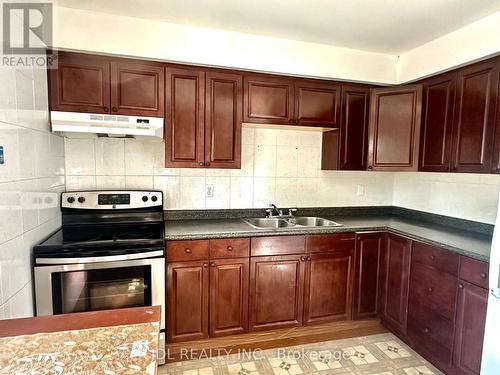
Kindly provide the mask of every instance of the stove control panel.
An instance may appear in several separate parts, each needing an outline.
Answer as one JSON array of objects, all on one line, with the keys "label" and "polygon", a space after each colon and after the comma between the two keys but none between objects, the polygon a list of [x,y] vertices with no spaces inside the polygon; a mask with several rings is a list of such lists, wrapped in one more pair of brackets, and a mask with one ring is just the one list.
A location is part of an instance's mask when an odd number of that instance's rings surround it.
[{"label": "stove control panel", "polygon": [[125,209],[142,208],[163,206],[163,195],[161,191],[86,191],[62,193],[61,200],[61,208],[89,209]]}]

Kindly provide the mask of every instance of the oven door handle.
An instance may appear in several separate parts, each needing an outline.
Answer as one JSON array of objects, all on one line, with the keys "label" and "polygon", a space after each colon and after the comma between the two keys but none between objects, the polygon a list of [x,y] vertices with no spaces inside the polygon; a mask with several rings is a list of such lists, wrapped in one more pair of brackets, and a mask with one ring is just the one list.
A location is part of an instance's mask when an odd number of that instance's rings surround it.
[{"label": "oven door handle", "polygon": [[36,258],[35,261],[36,264],[54,265],[59,264],[84,264],[91,263],[110,262],[131,260],[140,259],[145,259],[149,258],[160,257],[164,255],[164,251],[162,250],[140,253],[118,255],[106,256],[91,257],[73,258],[67,258],[63,257],[57,258]]}]

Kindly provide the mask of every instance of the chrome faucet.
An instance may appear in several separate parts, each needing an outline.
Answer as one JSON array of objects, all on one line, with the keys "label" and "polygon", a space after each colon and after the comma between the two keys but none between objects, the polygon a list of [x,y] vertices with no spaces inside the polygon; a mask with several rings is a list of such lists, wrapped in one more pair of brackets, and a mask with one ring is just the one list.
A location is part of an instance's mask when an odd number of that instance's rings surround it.
[{"label": "chrome faucet", "polygon": [[270,208],[266,210],[266,216],[267,218],[278,217],[293,217],[293,212],[297,212],[297,209],[291,209],[293,208],[288,209],[288,214],[286,215],[283,214],[283,210],[282,209],[278,209],[276,205],[271,203],[269,207],[271,207]]}]

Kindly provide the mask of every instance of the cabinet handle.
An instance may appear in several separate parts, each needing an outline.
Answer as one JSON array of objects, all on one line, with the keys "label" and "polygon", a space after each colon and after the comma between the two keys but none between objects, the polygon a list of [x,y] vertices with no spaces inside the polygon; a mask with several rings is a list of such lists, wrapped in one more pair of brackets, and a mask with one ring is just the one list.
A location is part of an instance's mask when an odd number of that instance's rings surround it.
[{"label": "cabinet handle", "polygon": [[233,248],[230,244],[228,247],[227,245],[227,250],[230,251],[234,250],[233,249]]},{"label": "cabinet handle", "polygon": [[206,162],[205,164],[206,166],[210,166],[210,162]]},{"label": "cabinet handle", "polygon": [[465,288],[463,287],[465,286],[461,283],[459,283],[458,287],[461,289]]},{"label": "cabinet handle", "polygon": [[192,250],[190,248],[186,248],[185,251],[185,252],[189,254],[190,253],[192,253]]},{"label": "cabinet handle", "polygon": [[109,108],[108,107],[104,107],[104,112],[109,112]]},{"label": "cabinet handle", "polygon": [[112,107],[112,111],[115,112],[119,111],[118,110],[117,107]]},{"label": "cabinet handle", "polygon": [[202,166],[205,164],[202,162],[197,163],[200,165],[198,166]]},{"label": "cabinet handle", "polygon": [[424,330],[425,333],[429,333],[430,331],[431,330],[427,327],[425,327]]},{"label": "cabinet handle", "polygon": [[208,263],[204,263],[203,266],[205,268],[209,267],[208,266]]},{"label": "cabinet handle", "polygon": [[482,279],[486,279],[487,278],[487,274],[484,272],[483,271],[480,275],[480,276]]}]

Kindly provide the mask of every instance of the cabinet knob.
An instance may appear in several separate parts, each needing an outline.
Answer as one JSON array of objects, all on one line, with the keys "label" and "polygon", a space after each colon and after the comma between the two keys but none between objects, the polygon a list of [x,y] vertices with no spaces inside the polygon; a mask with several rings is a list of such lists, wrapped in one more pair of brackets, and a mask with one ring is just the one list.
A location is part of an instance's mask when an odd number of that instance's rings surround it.
[{"label": "cabinet knob", "polygon": [[369,165],[368,168],[370,170],[374,169],[373,168],[373,166]]},{"label": "cabinet knob", "polygon": [[117,107],[112,107],[112,111],[115,112],[119,111],[118,110]]},{"label": "cabinet knob", "polygon": [[288,122],[289,124],[293,124],[294,122],[293,118],[292,120],[291,118]]},{"label": "cabinet knob", "polygon": [[206,162],[205,164],[206,166],[210,166],[210,162]]},{"label": "cabinet knob", "polygon": [[483,271],[480,275],[480,276],[482,279],[486,279],[487,278],[487,274],[484,272]]},{"label": "cabinet knob", "polygon": [[431,287],[429,287],[428,290],[429,293],[433,292],[433,288]]},{"label": "cabinet knob", "polygon": [[311,261],[311,257],[309,255],[306,259],[307,261]]},{"label": "cabinet knob", "polygon": [[204,263],[203,266],[205,268],[209,267],[208,266],[208,263]]},{"label": "cabinet knob", "polygon": [[465,286],[461,283],[459,283],[458,287],[461,289],[465,288],[463,287]]},{"label": "cabinet knob", "polygon": [[185,251],[185,252],[189,254],[190,253],[192,253],[192,250],[190,248],[186,248]]},{"label": "cabinet knob", "polygon": [[228,245],[227,248],[228,251],[232,251],[233,249],[234,248],[230,245]]},{"label": "cabinet knob", "polygon": [[104,112],[109,112],[109,108],[107,107],[102,108],[104,109]]},{"label": "cabinet knob", "polygon": [[306,257],[301,256],[300,259],[301,261],[305,261],[306,259]]},{"label": "cabinet knob", "polygon": [[431,330],[427,327],[425,327],[424,330],[425,333],[429,333],[430,331]]},{"label": "cabinet knob", "polygon": [[435,255],[430,255],[430,259],[434,261],[435,259]]},{"label": "cabinet knob", "polygon": [[213,262],[211,263],[210,264],[211,267],[215,267],[216,264]]},{"label": "cabinet knob", "polygon": [[197,163],[200,165],[198,166],[202,166],[205,164],[202,162]]}]

